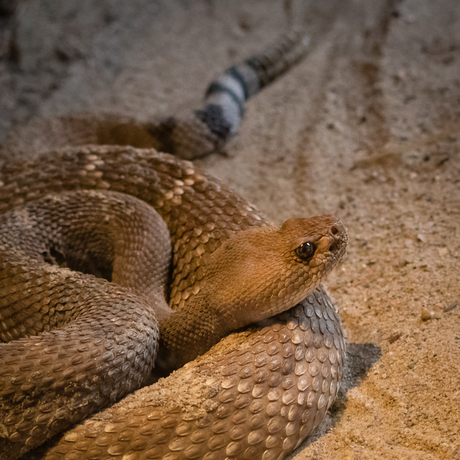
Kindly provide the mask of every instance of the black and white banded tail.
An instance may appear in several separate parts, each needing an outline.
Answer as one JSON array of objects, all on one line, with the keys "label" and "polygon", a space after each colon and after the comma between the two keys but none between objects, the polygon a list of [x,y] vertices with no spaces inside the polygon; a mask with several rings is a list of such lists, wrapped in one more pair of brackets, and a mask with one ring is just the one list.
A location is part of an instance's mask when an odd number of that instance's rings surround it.
[{"label": "black and white banded tail", "polygon": [[209,86],[206,92],[204,104],[204,109],[196,112],[197,117],[208,126],[212,133],[225,142],[231,136],[237,132],[244,113],[246,101],[291,68],[305,55],[309,42],[309,38],[299,33],[294,32],[285,35],[276,43],[261,53],[253,56],[239,64],[228,68],[215,80]]}]

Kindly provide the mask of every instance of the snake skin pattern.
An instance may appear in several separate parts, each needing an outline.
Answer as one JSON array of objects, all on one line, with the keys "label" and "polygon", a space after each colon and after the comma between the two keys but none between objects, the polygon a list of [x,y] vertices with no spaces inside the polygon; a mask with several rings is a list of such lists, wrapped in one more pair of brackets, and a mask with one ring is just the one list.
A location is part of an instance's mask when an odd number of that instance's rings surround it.
[{"label": "snake skin pattern", "polygon": [[[339,316],[319,283],[342,257],[348,240],[343,225],[332,216],[288,220],[280,230],[268,225],[250,204],[190,163],[150,149],[106,145],[77,147],[48,152],[29,162],[8,162],[0,173],[0,251],[0,334],[5,343],[0,345],[0,458],[14,459],[104,407],[111,406],[62,436],[43,458],[94,459],[283,458],[318,426],[337,394],[342,376],[345,348]],[[284,272],[266,296],[269,300],[262,316],[255,316],[256,307],[240,313],[250,316],[236,328],[291,308],[284,313],[246,331],[226,337],[211,350],[155,384],[142,389],[113,405],[122,396],[146,384],[157,353],[158,329],[155,316],[160,316],[161,348],[176,347],[174,332],[180,331],[181,355],[193,342],[204,343],[205,350],[215,343],[215,319],[208,308],[196,311],[205,319],[196,327],[187,306],[206,292],[210,268],[218,265],[213,255],[229,252],[255,235],[286,231],[290,238],[290,254],[305,244],[314,244],[316,254],[307,260],[308,271],[303,270],[300,258],[282,268]],[[303,53],[303,39],[283,39],[278,47],[229,70],[209,88],[204,109],[191,117],[213,140],[211,150],[220,150],[239,125],[244,101],[295,63]],[[188,123],[185,137],[179,136],[181,122],[171,117],[153,137],[176,153],[197,157],[210,151],[197,148],[204,136]],[[66,127],[70,137],[108,143],[104,136],[92,137],[106,121],[92,121],[88,136],[75,119],[59,119],[56,124]],[[172,271],[154,268],[151,255],[170,253],[172,247]],[[119,143],[118,133],[128,127],[124,122],[111,124],[110,145]],[[70,212],[72,226],[64,218],[53,220],[50,213],[61,206]],[[164,280],[170,274],[170,284],[166,293],[173,314],[164,303]],[[156,228],[159,243],[146,232],[147,226]],[[240,296],[241,289],[228,279],[234,297]],[[184,327],[170,321],[176,315],[187,320]],[[109,227],[109,237],[99,236],[100,227]],[[159,222],[150,207],[154,207],[165,222]],[[171,247],[161,236],[170,233]],[[71,271],[66,266],[83,269],[86,273]],[[54,142],[51,134],[42,145]],[[260,246],[271,239],[259,238]],[[192,357],[205,352],[198,348]],[[262,287],[255,286],[255,298]]]},{"label": "snake skin pattern", "polygon": [[267,460],[284,458],[318,427],[337,394],[341,382],[345,355],[345,346],[340,319],[324,290],[319,287],[312,295],[291,310],[273,319],[267,327],[233,335],[222,341],[207,354],[182,368],[153,386],[142,389],[70,431],[46,455],[46,460],[79,459],[207,459],[260,459]]}]

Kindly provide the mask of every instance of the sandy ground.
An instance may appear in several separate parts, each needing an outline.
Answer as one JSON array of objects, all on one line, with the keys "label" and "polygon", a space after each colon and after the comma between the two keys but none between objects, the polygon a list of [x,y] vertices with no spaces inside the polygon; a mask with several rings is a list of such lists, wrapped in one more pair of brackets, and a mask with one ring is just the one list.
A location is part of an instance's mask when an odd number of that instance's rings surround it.
[{"label": "sandy ground", "polygon": [[460,459],[460,253],[460,3],[455,0],[324,0],[320,1],[270,0],[259,1],[165,0],[36,1],[18,2],[4,0],[0,2],[0,141],[12,124],[25,122],[33,116],[63,114],[77,111],[118,112],[145,118],[199,107],[206,84],[224,67],[263,48],[292,26],[299,26],[311,33],[311,52],[299,66],[248,104],[246,122],[226,156],[214,156],[200,162],[205,168],[241,193],[278,224],[292,215],[307,216],[333,212],[345,220],[351,239],[346,260],[326,283],[340,309],[349,342],[349,366],[344,390],[317,434],[300,448],[295,459]]}]

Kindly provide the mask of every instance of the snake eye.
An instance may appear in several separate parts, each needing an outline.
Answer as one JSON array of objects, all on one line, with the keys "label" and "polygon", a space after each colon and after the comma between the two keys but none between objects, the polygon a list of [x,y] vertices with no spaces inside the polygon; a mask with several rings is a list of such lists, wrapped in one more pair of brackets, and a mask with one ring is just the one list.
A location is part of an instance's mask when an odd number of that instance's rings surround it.
[{"label": "snake eye", "polygon": [[314,243],[306,242],[307,243],[302,243],[295,251],[296,254],[301,260],[305,261],[309,261],[313,256],[316,250],[316,246]]}]

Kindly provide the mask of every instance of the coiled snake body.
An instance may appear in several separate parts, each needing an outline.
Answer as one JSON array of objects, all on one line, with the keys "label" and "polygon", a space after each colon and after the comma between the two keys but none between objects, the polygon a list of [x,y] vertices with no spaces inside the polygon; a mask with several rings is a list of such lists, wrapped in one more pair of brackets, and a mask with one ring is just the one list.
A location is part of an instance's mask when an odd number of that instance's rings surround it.
[{"label": "coiled snake body", "polygon": [[[281,228],[267,224],[253,207],[218,181],[199,171],[192,163],[152,150],[121,146],[86,146],[50,151],[31,161],[5,163],[0,176],[0,335],[5,343],[0,345],[0,458],[16,458],[90,415],[110,406],[62,436],[44,455],[49,459],[100,459],[283,458],[318,426],[337,394],[340,385],[345,349],[340,320],[320,282],[344,254],[347,238],[343,225],[333,216],[288,219]],[[297,36],[284,38],[276,47],[226,72],[208,91],[205,108],[186,121],[172,119],[142,126],[133,122],[133,131],[145,133],[142,143],[170,146],[177,153],[203,152],[204,143],[219,149],[239,125],[244,100],[295,63],[304,52],[304,42]],[[60,124],[80,140],[99,141],[121,143],[131,122],[108,118],[83,129],[73,118],[44,123],[50,128],[49,141]],[[116,402],[120,398],[147,383],[153,366],[169,370],[193,359],[173,374]],[[231,331],[265,319],[265,323],[226,338],[205,352]],[[7,142],[6,149],[19,152],[26,133]],[[159,357],[156,362],[158,335],[157,316],[160,323]],[[172,270],[167,260],[172,252]]]}]

